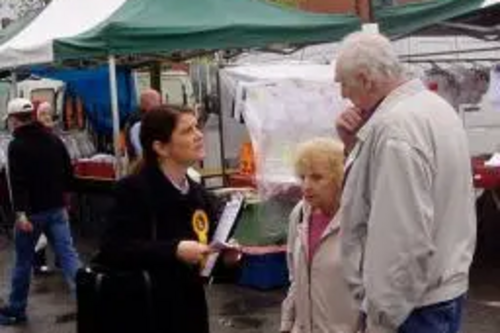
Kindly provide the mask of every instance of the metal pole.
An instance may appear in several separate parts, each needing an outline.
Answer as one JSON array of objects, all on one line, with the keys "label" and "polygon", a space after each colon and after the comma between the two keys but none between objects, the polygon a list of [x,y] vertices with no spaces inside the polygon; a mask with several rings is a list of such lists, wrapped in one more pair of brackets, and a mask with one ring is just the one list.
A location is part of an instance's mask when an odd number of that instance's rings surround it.
[{"label": "metal pole", "polygon": [[[367,0],[367,4],[368,16],[367,14],[368,22],[366,23],[376,23],[376,19],[375,18],[373,5],[372,0]],[[378,31],[378,28],[377,29]]]},{"label": "metal pole", "polygon": [[157,61],[155,61],[150,67],[150,86],[151,88],[157,90],[164,98],[163,93],[167,94],[169,92],[163,92],[161,83],[162,79],[162,66],[161,62]]},{"label": "metal pole", "polygon": [[[210,95],[212,93],[212,89],[210,73],[210,66],[207,60],[204,64],[205,70],[207,93],[207,95]],[[219,63],[219,60],[217,60],[217,63]],[[220,93],[220,91],[217,92]]]},{"label": "metal pole", "polygon": [[17,96],[17,72],[16,74],[15,70],[12,70],[11,74],[10,99],[16,98]]},{"label": "metal pole", "polygon": [[450,55],[454,55],[458,53],[462,54],[469,53],[478,53],[483,52],[496,51],[500,50],[500,46],[494,46],[496,47],[474,48],[473,49],[457,50],[444,51],[436,52],[431,52],[415,54],[405,55],[401,55],[398,57],[402,58],[413,57],[411,58],[422,57],[430,57],[437,56]]},{"label": "metal pole", "polygon": [[202,85],[203,87],[202,78],[202,74],[201,61],[199,60],[195,63],[197,63],[197,68],[196,75],[197,73],[198,91],[198,103],[202,104],[203,102],[203,96]]},{"label": "metal pole", "polygon": [[485,62],[500,62],[500,57],[492,57],[488,58],[484,57],[486,58],[464,58],[460,59],[452,58],[443,58],[434,60],[428,59],[413,59],[411,58],[405,59],[400,60],[405,63],[417,63],[415,64],[422,63],[464,63]]},{"label": "metal pole", "polygon": [[116,160],[115,166],[116,178],[120,178],[122,175],[122,163],[120,151],[120,123],[119,116],[118,97],[118,93],[116,73],[116,60],[114,55],[110,55],[108,58],[109,74],[111,101],[112,120],[113,128],[113,134],[114,152]]},{"label": "metal pole", "polygon": [[221,66],[219,66],[217,73],[217,83],[218,113],[219,117],[218,121],[219,125],[219,140],[220,154],[222,173],[223,186],[225,187],[227,184],[225,157],[224,131],[224,126],[223,119],[224,117],[222,113],[222,103],[220,75],[220,70]]}]

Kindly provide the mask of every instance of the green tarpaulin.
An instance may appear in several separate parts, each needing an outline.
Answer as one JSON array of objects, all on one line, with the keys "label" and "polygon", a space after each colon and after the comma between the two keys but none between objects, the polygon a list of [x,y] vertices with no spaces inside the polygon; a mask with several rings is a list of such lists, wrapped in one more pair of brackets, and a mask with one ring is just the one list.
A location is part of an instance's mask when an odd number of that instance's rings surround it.
[{"label": "green tarpaulin", "polygon": [[359,19],[353,16],[309,13],[289,8],[285,8],[258,0],[128,0],[109,18],[91,30],[72,38],[56,40],[55,47],[55,60],[63,60],[98,56],[140,54],[169,53],[177,51],[202,50],[210,50],[266,46],[272,43],[291,43],[298,44],[337,41],[350,32],[360,29]]},{"label": "green tarpaulin", "polygon": [[375,20],[379,23],[380,29],[383,33],[393,37],[409,34],[430,26],[459,16],[476,10],[480,9],[485,1],[483,0],[431,0],[420,2],[408,3],[403,5],[385,6],[380,6],[380,0],[378,6],[374,6],[375,14]]}]

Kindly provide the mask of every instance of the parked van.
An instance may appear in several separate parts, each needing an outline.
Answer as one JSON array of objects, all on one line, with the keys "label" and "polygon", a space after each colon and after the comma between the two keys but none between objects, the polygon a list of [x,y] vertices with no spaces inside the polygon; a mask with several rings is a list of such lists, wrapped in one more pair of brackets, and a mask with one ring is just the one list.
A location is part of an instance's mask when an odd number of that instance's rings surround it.
[{"label": "parked van", "polygon": [[[41,78],[40,79],[34,78],[29,78],[31,79],[24,80],[17,83],[17,97],[26,98],[30,100],[48,101],[54,108],[54,115],[59,119],[63,112],[63,107],[65,84],[63,81]],[[6,114],[7,106],[8,101],[11,99],[11,86],[10,82],[2,82],[0,86],[0,119],[3,119]]]},{"label": "parked van", "polygon": [[[182,105],[193,107],[196,103],[193,86],[189,73],[179,70],[169,70],[167,71],[163,71],[161,75],[161,93],[165,101],[171,104]],[[142,91],[150,88],[150,72],[138,71],[135,74],[136,89],[138,97]]]}]

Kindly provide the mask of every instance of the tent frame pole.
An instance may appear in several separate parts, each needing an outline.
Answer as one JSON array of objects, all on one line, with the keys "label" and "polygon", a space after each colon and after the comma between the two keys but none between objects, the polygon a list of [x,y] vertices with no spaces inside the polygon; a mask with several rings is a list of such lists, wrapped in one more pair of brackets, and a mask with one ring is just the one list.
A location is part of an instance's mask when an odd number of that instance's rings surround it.
[{"label": "tent frame pole", "polygon": [[119,117],[118,94],[117,82],[116,69],[116,59],[114,55],[108,55],[109,77],[110,88],[111,104],[112,120],[113,134],[113,138],[114,154],[116,159],[115,166],[115,176],[118,180],[122,175],[122,167],[120,149],[120,122]]},{"label": "tent frame pole", "polygon": [[496,51],[500,50],[500,46],[496,46],[492,47],[476,48],[457,50],[452,50],[436,52],[431,52],[412,54],[405,54],[398,56],[402,59],[411,58],[411,59],[437,56],[458,55],[457,54],[463,55],[462,54],[474,53],[487,52]]},{"label": "tent frame pole", "polygon": [[18,96],[17,89],[18,83],[18,79],[17,74],[15,70],[12,70],[11,72],[11,76],[10,95],[10,99],[16,98]]},{"label": "tent frame pole", "polygon": [[217,106],[218,110],[217,111],[218,116],[219,136],[220,159],[221,164],[222,180],[222,186],[227,187],[226,162],[224,135],[224,116],[222,110],[221,82],[220,75],[220,70],[224,67],[219,64],[217,72],[217,97],[218,101]]}]

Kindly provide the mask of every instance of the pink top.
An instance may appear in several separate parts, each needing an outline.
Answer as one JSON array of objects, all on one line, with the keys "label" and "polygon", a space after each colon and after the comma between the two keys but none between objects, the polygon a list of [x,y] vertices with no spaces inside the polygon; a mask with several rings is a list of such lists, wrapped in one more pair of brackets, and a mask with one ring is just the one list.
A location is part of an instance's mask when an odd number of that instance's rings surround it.
[{"label": "pink top", "polygon": [[321,238],[326,228],[330,222],[331,218],[321,212],[315,212],[311,214],[309,224],[309,232],[308,236],[309,250],[309,261],[312,261],[313,256],[319,244],[320,244]]}]

